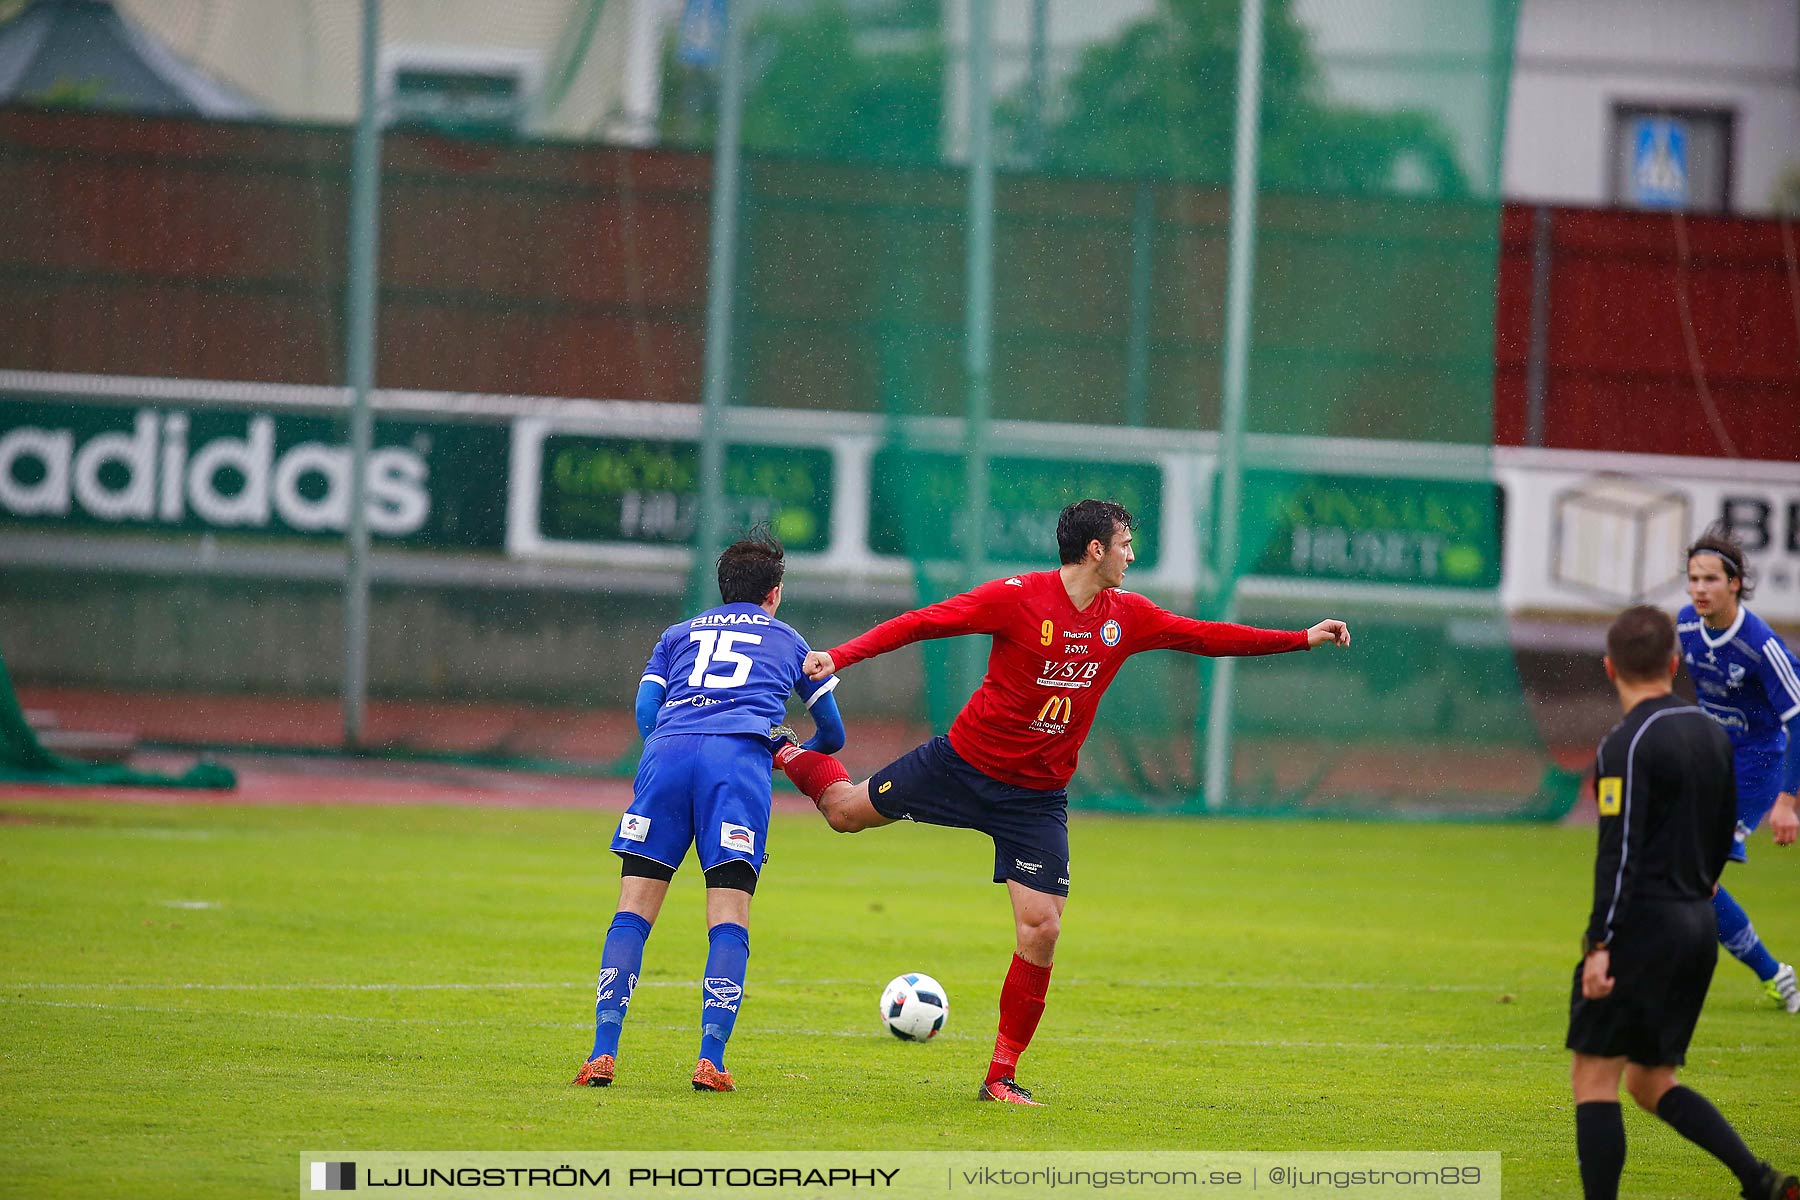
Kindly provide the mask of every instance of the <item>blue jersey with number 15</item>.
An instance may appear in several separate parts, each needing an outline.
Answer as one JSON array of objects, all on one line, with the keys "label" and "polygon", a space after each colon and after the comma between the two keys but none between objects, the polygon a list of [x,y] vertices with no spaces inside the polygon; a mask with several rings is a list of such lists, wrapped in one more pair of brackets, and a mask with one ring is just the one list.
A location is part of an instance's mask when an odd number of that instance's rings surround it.
[{"label": "blue jersey with number 15", "polygon": [[650,656],[642,680],[661,684],[667,693],[647,743],[670,734],[768,734],[772,727],[784,723],[787,695],[797,691],[809,709],[818,698],[830,692],[838,682],[835,675],[818,682],[805,677],[801,666],[810,648],[797,631],[750,603],[732,603],[717,607],[666,629]]}]

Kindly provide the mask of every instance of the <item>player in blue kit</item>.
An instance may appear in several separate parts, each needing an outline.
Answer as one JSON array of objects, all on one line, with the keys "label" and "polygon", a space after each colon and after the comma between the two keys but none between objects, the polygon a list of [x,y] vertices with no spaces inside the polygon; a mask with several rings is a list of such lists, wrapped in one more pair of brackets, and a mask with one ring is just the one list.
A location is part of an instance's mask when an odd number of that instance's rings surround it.
[{"label": "player in blue kit", "polygon": [[[1744,605],[1753,590],[1740,544],[1716,527],[1708,531],[1688,549],[1688,604],[1679,614],[1677,625],[1683,657],[1701,707],[1726,730],[1733,745],[1737,786],[1737,823],[1731,861],[1747,862],[1747,838],[1767,816],[1777,845],[1791,844],[1796,831],[1795,794],[1800,785],[1800,668],[1782,639]],[[1762,979],[1769,995],[1790,1014],[1800,1012],[1800,982],[1792,965],[1778,962],[1759,938],[1748,916],[1722,885],[1713,894],[1721,944]]]},{"label": "player in blue kit", "polygon": [[705,876],[709,950],[703,981],[700,1053],[691,1083],[696,1091],[735,1091],[723,1060],[742,997],[749,949],[747,922],[770,827],[772,752],[792,735],[783,725],[787,696],[798,691],[817,729],[805,747],[829,753],[844,745],[844,728],[832,694],[838,678],[809,679],[801,669],[810,648],[800,634],[774,616],[782,601],[783,549],[772,537],[754,535],[727,548],[717,562],[722,605],[666,629],[650,656],[637,693],[636,720],[645,743],[630,805],[610,846],[622,859],[621,898],[605,942],[596,990],[596,1031],[593,1050],[573,1083],[604,1087],[613,1081],[623,1020],[641,968],[644,946],[676,870],[693,845]]}]

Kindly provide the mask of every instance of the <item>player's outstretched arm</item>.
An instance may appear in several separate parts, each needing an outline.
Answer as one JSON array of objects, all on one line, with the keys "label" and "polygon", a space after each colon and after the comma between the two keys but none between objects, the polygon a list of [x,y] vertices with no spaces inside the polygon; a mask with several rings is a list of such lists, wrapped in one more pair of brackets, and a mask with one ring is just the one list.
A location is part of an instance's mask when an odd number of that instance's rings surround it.
[{"label": "player's outstretched arm", "polygon": [[1327,644],[1333,644],[1339,647],[1348,647],[1351,643],[1351,636],[1346,622],[1334,619],[1326,619],[1310,627],[1307,631],[1308,648],[1312,649]]},{"label": "player's outstretched arm", "polygon": [[1169,611],[1143,597],[1128,593],[1119,593],[1127,611],[1121,619],[1127,626],[1127,653],[1166,649],[1212,657],[1250,657],[1309,650],[1327,643],[1348,647],[1350,638],[1347,624],[1330,618],[1304,630],[1273,630],[1226,622],[1199,620]]},{"label": "player's outstretched arm", "polygon": [[810,714],[815,725],[815,734],[801,745],[803,749],[824,754],[834,754],[844,746],[847,736],[840,712],[832,694],[827,693],[817,697],[810,709]]},{"label": "player's outstretched arm", "polygon": [[1011,585],[1024,586],[1017,579],[986,582],[971,591],[891,618],[828,652],[812,651],[802,664],[807,677],[817,680],[851,665],[919,641],[968,634],[997,634],[1003,627],[1003,621],[1015,608],[1019,591]]}]

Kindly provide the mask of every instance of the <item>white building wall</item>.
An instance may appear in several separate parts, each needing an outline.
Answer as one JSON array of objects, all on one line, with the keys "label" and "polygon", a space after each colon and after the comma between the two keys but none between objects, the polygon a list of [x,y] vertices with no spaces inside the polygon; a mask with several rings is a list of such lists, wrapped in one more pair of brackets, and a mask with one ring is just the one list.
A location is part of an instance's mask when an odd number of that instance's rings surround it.
[{"label": "white building wall", "polygon": [[[1615,105],[1632,104],[1725,109],[1733,113],[1729,208],[1746,214],[1771,212],[1782,184],[1800,192],[1800,0],[1522,0],[1507,111],[1501,190],[1511,200],[1599,206],[1614,204]],[[684,5],[675,0],[384,0],[383,45],[491,54],[510,63],[528,60],[534,78],[557,92],[528,122],[528,134],[643,143],[655,139],[663,46]],[[122,10],[181,55],[263,103],[276,117],[337,123],[354,120],[359,0],[286,0],[282,3],[219,4],[212,0],[116,0]],[[1491,131],[1497,93],[1455,63],[1433,62],[1434,44],[1482,45],[1481,30],[1440,37],[1460,19],[1454,0],[1295,0],[1295,12],[1310,29],[1333,97],[1374,108],[1425,106],[1475,149]],[[1052,0],[1046,62],[1052,80],[1067,74],[1084,47],[1155,11],[1155,0]],[[958,160],[965,148],[968,0],[941,0],[952,69],[946,83],[945,151]],[[994,0],[997,94],[1018,86],[1026,71],[1033,0]],[[1480,154],[1464,154],[1479,190],[1491,185],[1479,169]],[[573,73],[562,70],[575,53],[581,57]]]},{"label": "white building wall", "polygon": [[[382,0],[381,39],[383,59],[519,69],[535,98],[525,131],[531,135],[643,143],[653,140],[660,85],[662,31],[679,0]],[[212,0],[115,0],[121,12],[185,59],[258,101],[275,119],[344,124],[357,118],[362,0],[268,0],[222,4]]]},{"label": "white building wall", "polygon": [[1599,206],[1613,204],[1614,105],[1633,104],[1726,109],[1734,114],[1729,206],[1732,211],[1755,214],[1771,212],[1782,173],[1800,170],[1800,5],[1794,0],[1524,0],[1516,45],[1503,170],[1505,196],[1518,201]]}]

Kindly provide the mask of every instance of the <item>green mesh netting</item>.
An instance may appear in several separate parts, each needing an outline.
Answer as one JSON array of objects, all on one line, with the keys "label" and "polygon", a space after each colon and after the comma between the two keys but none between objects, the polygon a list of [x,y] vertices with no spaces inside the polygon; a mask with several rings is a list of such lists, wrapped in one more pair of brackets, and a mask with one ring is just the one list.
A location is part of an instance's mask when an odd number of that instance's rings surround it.
[{"label": "green mesh netting", "polygon": [[4,663],[0,660],[0,781],[41,784],[186,788],[229,790],[237,785],[235,773],[228,768],[212,762],[199,762],[183,772],[157,772],[133,768],[122,764],[87,762],[58,755],[45,748],[21,707]]},{"label": "green mesh netting", "polygon": [[[734,398],[744,405],[862,406],[889,417],[873,467],[871,546],[911,561],[921,602],[1015,568],[1053,565],[1055,511],[1083,495],[1119,499],[1141,520],[1132,583],[1175,609],[1291,629],[1332,614],[1352,621],[1354,651],[1253,661],[1226,672],[1171,654],[1131,664],[1106,698],[1074,789],[1086,804],[1164,809],[1531,817],[1562,812],[1573,781],[1552,766],[1526,708],[1499,605],[1501,495],[1489,473],[1500,138],[1517,3],[1268,3],[1264,31],[1259,181],[1237,559],[1223,578],[1216,566],[1222,384],[1239,14],[1238,0],[1170,0],[1109,22],[1069,0],[1004,11],[995,28],[992,258],[971,262],[969,30],[936,25],[934,5],[781,7],[751,36],[759,71],[748,95]],[[976,680],[981,658],[943,642],[923,648],[924,715],[942,729]],[[985,391],[971,368],[971,289],[991,270],[992,334]],[[1229,789],[1207,797],[1206,757],[1221,714],[1230,731]],[[980,555],[968,547],[969,454],[986,463]],[[995,420],[974,439],[959,420],[974,404]]]},{"label": "green mesh netting", "polygon": [[[377,363],[380,508],[371,598],[367,750],[498,763],[626,769],[636,749],[628,709],[643,656],[662,627],[713,595],[710,563],[694,563],[702,459],[694,410],[723,341],[723,538],[766,522],[795,552],[787,615],[819,646],[996,574],[1053,566],[1056,513],[1083,495],[1116,498],[1138,517],[1135,587],[1177,611],[1291,628],[1334,614],[1353,623],[1353,650],[1213,666],[1178,654],[1141,657],[1108,694],[1074,787],[1079,803],[1154,809],[1517,817],[1552,815],[1573,796],[1530,723],[1497,599],[1502,515],[1489,461],[1500,145],[1517,0],[1265,0],[1242,444],[1223,439],[1241,1],[690,0],[676,7],[603,0],[522,0],[444,15],[397,3],[384,14]],[[29,568],[0,574],[0,614],[31,625],[17,672],[28,687],[131,694],[130,719],[152,743],[338,746],[343,653],[344,384],[357,6],[297,4],[279,14],[120,0],[118,12],[242,105],[140,120],[86,84],[16,98],[0,115],[0,180],[13,195],[3,365],[47,374],[1,385],[0,438],[19,435],[0,536],[30,538]],[[855,753],[945,727],[975,683],[985,647],[965,638],[861,667],[842,697]],[[729,321],[709,330],[709,236],[728,9],[748,26]],[[970,102],[983,78],[991,99],[992,206],[972,211],[981,127]]]}]

